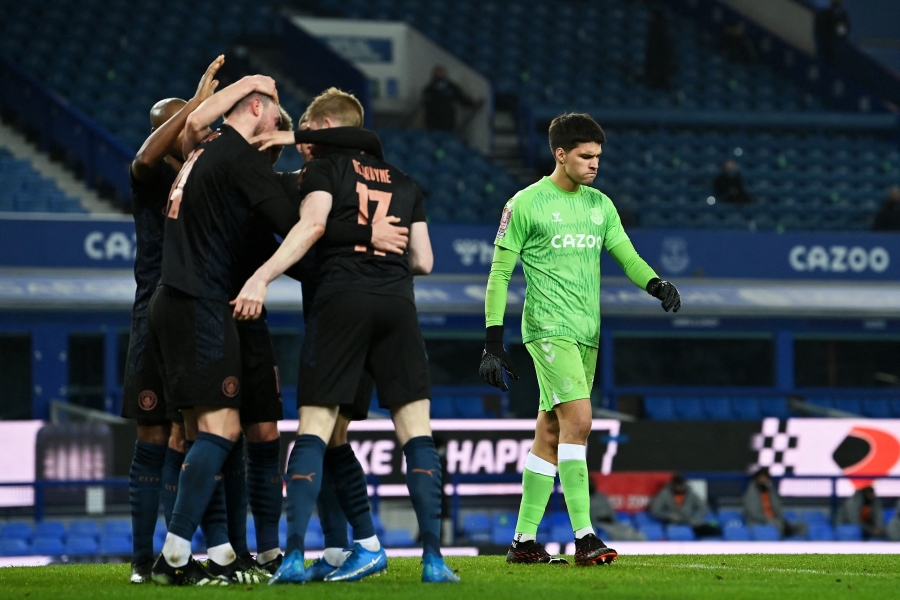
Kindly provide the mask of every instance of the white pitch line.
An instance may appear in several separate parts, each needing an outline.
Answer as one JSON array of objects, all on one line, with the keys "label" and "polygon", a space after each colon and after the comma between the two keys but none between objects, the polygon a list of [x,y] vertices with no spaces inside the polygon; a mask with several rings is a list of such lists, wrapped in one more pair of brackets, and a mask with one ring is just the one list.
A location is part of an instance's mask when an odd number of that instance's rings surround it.
[{"label": "white pitch line", "polygon": [[729,565],[683,564],[672,564],[664,565],[642,562],[629,561],[623,561],[623,565],[656,568],[673,568],[689,570],[731,571],[750,572],[757,573],[761,572],[803,574],[809,574],[833,576],[844,576],[887,577],[896,578],[899,576],[883,573],[877,573],[852,571],[828,571],[809,569],[772,567],[745,567]]}]

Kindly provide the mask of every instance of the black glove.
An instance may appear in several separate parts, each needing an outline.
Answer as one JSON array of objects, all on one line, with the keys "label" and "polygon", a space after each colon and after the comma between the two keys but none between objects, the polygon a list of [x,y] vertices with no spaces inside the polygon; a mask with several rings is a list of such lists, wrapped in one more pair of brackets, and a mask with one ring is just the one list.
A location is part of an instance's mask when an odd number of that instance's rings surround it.
[{"label": "black glove", "polygon": [[662,301],[662,308],[667,312],[671,311],[677,313],[681,307],[681,301],[680,294],[674,284],[670,282],[661,280],[658,278],[653,278],[647,283],[646,291],[652,296]]},{"label": "black glove", "polygon": [[487,327],[485,345],[479,369],[479,373],[482,379],[489,384],[496,387],[505,392],[509,389],[503,377],[503,368],[511,379],[517,380],[518,376],[514,372],[511,361],[503,345],[503,325]]}]

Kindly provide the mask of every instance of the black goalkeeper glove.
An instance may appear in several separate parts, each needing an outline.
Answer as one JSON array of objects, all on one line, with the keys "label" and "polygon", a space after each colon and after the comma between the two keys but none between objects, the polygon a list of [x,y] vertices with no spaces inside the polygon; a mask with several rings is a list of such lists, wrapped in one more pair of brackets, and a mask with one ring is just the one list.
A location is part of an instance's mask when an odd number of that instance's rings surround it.
[{"label": "black goalkeeper glove", "polygon": [[514,372],[511,361],[503,345],[503,325],[487,327],[485,345],[479,369],[479,373],[482,379],[489,384],[496,387],[505,392],[509,389],[503,377],[504,368],[511,379],[517,380],[518,376]]},{"label": "black goalkeeper glove", "polygon": [[671,311],[676,314],[681,307],[681,301],[680,294],[674,284],[670,282],[661,280],[658,278],[653,278],[647,283],[646,291],[652,296],[662,301],[661,307],[667,312]]}]

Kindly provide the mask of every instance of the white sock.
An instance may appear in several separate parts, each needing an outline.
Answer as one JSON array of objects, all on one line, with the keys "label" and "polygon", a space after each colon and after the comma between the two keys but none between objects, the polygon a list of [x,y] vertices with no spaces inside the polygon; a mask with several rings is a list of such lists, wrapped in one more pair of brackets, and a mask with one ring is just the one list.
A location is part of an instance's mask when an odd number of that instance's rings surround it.
[{"label": "white sock", "polygon": [[257,562],[261,565],[270,562],[275,559],[280,555],[281,555],[282,551],[278,546],[276,548],[257,554]]},{"label": "white sock", "polygon": [[589,534],[595,534],[594,528],[590,527],[585,527],[574,532],[575,539],[580,539],[585,536]]},{"label": "white sock", "polygon": [[536,535],[532,534],[516,532],[514,536],[513,541],[518,542],[536,541]]},{"label": "white sock", "polygon": [[360,540],[353,540],[364,548],[369,551],[375,552],[381,549],[381,545],[376,535],[371,537]]},{"label": "white sock", "polygon": [[327,548],[324,550],[323,557],[329,565],[336,567],[342,566],[351,552],[343,548],[333,547],[335,548]]},{"label": "white sock", "polygon": [[166,561],[170,566],[179,567],[186,565],[191,555],[191,541],[175,535],[171,533],[167,533],[163,548],[162,553]]},{"label": "white sock", "polygon": [[217,546],[208,548],[208,555],[210,560],[221,566],[225,566],[230,564],[236,559],[236,555],[230,543],[226,543]]}]

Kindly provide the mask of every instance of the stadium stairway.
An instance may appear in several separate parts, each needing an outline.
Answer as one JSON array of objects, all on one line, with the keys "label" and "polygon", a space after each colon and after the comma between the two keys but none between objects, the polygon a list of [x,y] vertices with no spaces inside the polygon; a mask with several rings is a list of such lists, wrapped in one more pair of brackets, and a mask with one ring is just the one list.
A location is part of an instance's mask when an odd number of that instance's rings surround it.
[{"label": "stadium stairway", "polygon": [[22,135],[7,124],[0,123],[0,211],[31,212],[96,213],[118,212],[109,202],[103,199],[77,179],[73,173],[57,163],[52,161],[49,156],[41,152]]}]

